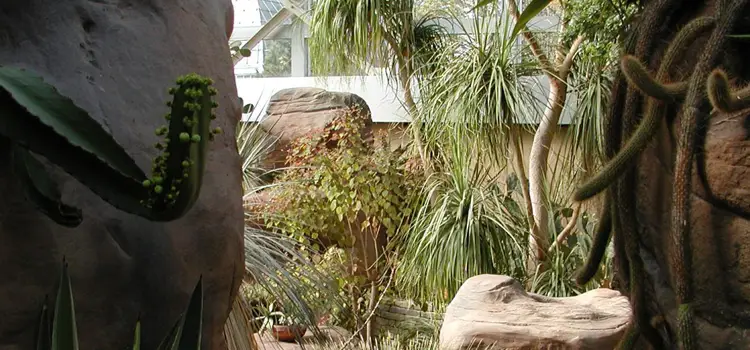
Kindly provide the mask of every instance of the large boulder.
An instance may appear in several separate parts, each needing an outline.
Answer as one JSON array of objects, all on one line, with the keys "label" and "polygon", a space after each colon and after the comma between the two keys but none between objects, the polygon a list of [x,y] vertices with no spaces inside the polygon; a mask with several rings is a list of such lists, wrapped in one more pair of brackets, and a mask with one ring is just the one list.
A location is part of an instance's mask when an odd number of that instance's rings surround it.
[{"label": "large boulder", "polygon": [[365,101],[356,94],[340,92],[333,92],[318,88],[291,88],[278,91],[271,97],[266,111],[266,115],[261,121],[261,127],[277,142],[264,161],[264,166],[268,169],[277,169],[285,166],[289,146],[292,141],[306,135],[314,135],[327,129],[337,115],[350,108],[358,108],[362,111],[362,115],[366,116],[365,139],[370,139],[372,132],[372,122],[370,110]]},{"label": "large boulder", "polygon": [[116,210],[68,175],[55,168],[48,167],[63,188],[63,200],[82,209],[85,218],[80,226],[71,230],[56,224],[35,209],[18,185],[18,180],[9,165],[9,146],[5,143],[0,144],[0,292],[0,350],[32,350],[37,319],[46,297],[54,299],[63,257],[68,261],[75,301],[81,349],[120,350],[131,345],[136,320],[141,316],[143,348],[153,350],[186,308],[190,294],[202,274],[204,285],[203,349],[224,349],[222,330],[243,273],[243,222],[240,163],[233,134],[241,113],[227,43],[231,26],[231,0],[117,0],[101,1],[79,0],[5,0],[0,3],[0,65],[13,65],[36,70],[99,121],[147,173],[157,152],[154,130],[164,122],[162,117],[166,112],[167,90],[179,75],[195,72],[212,78],[218,91],[217,125],[227,131],[212,142],[200,199],[185,217],[169,223],[153,222]]},{"label": "large boulder", "polygon": [[613,349],[627,328],[631,312],[628,299],[617,291],[601,288],[572,297],[552,298],[526,292],[518,281],[510,277],[501,275],[478,275],[467,280],[447,307],[440,333],[440,345],[442,350],[477,349],[502,349],[525,350],[548,349],[583,349],[600,350]]}]

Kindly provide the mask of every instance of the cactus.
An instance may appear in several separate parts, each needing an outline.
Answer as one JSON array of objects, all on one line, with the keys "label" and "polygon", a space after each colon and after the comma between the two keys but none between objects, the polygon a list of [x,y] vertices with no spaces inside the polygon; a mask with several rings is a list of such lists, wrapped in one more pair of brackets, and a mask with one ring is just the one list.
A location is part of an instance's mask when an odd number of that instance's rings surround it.
[{"label": "cactus", "polygon": [[[197,199],[201,187],[208,141],[222,130],[210,128],[210,121],[215,118],[211,111],[217,106],[212,97],[218,92],[211,86],[211,80],[194,74],[188,74],[177,79],[177,86],[169,90],[173,98],[167,105],[172,109],[167,115],[168,125],[157,129],[156,133],[166,138],[155,146],[161,151],[153,162],[151,177],[147,177],[121,145],[88,114],[34,72],[12,67],[0,66],[0,111],[4,112],[0,122],[0,134],[11,141],[15,149],[22,149],[13,153],[19,160],[14,167],[26,188],[30,198],[42,212],[59,224],[74,227],[82,220],[80,210],[60,202],[59,192],[43,168],[29,151],[42,156],[72,176],[100,197],[118,209],[155,221],[169,221],[179,218],[189,211]],[[37,168],[33,174],[29,167]]]},{"label": "cactus", "polygon": [[[49,315],[46,299],[40,313],[36,334],[36,350],[79,350],[78,331],[76,323],[75,308],[72,287],[68,271],[68,265],[63,259],[63,266],[60,278],[53,315]],[[156,350],[181,349],[200,349],[202,334],[203,296],[202,277],[200,277],[190,297],[186,311],[182,314],[165,338],[160,343]],[[135,325],[133,344],[128,348],[132,350],[141,350],[141,324],[140,316]]]},{"label": "cactus", "polygon": [[633,56],[627,55],[622,58],[621,64],[622,70],[628,82],[646,95],[662,101],[672,102],[684,97],[688,86],[687,82],[663,83],[657,81],[645,67]]},{"label": "cactus", "polygon": [[640,336],[640,333],[636,324],[636,323],[631,320],[631,324],[627,327],[623,336],[618,343],[615,349],[620,350],[630,350],[634,349]]},{"label": "cactus", "polygon": [[608,198],[604,204],[601,215],[593,236],[592,248],[583,266],[576,275],[576,283],[580,285],[584,285],[592,279],[596,273],[606,250],[612,231],[612,227],[611,204]]},{"label": "cactus", "polygon": [[677,329],[678,333],[678,339],[680,339],[681,345],[681,349],[686,350],[696,349],[694,324],[693,315],[693,310],[690,304],[680,304],[678,308],[678,325]]},{"label": "cactus", "polygon": [[715,21],[710,17],[701,17],[692,21],[682,29],[668,47],[655,78],[653,78],[647,70],[634,56],[626,55],[622,60],[621,65],[623,73],[629,83],[651,98],[647,103],[645,117],[626,144],[614,158],[610,160],[599,174],[584,184],[575,192],[574,197],[575,201],[583,201],[599,193],[612,183],[621,174],[628,165],[633,164],[634,159],[643,151],[658,129],[659,122],[664,110],[663,102],[674,102],[683,97],[687,90],[688,82],[664,83],[659,82],[666,79],[669,70],[685,49],[700,34],[713,27]]},{"label": "cactus", "polygon": [[738,91],[732,91],[730,86],[728,77],[722,69],[717,69],[712,72],[707,81],[707,91],[709,99],[713,107],[718,110],[725,113],[731,113],[750,108],[750,86],[744,88]]}]

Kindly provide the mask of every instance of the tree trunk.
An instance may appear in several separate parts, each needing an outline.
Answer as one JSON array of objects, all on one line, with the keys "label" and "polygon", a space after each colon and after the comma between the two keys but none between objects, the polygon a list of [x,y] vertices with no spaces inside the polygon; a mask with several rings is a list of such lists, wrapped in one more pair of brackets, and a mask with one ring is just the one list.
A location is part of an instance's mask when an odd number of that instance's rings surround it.
[{"label": "tree trunk", "polygon": [[529,194],[533,216],[533,227],[530,242],[530,256],[535,266],[544,259],[550,241],[549,214],[547,203],[545,180],[549,151],[556,132],[567,94],[567,90],[564,82],[557,79],[550,78],[550,88],[544,115],[534,136],[529,158]]},{"label": "tree trunk", "polygon": [[411,130],[412,132],[412,137],[419,154],[425,172],[430,171],[430,163],[421,139],[420,125],[415,120],[417,111],[417,107],[413,97],[411,86],[411,76],[407,70],[402,68],[400,78],[401,84],[404,91],[404,104],[406,105],[409,115],[412,120]]}]

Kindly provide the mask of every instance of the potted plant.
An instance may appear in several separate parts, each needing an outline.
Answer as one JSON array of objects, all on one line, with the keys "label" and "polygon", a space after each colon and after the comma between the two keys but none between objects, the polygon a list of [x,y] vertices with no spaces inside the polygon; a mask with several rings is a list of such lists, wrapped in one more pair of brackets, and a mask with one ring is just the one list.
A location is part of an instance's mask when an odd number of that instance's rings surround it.
[{"label": "potted plant", "polygon": [[302,337],[307,332],[307,326],[302,323],[299,318],[293,316],[287,315],[272,302],[269,304],[266,314],[252,319],[256,322],[262,322],[262,326],[261,329],[266,330],[270,329],[273,335],[277,340],[285,342],[292,342]]},{"label": "potted plant", "polygon": [[301,323],[298,318],[285,315],[278,316],[277,322],[272,325],[272,333],[277,340],[287,342],[291,342],[301,338],[307,332],[307,326]]}]

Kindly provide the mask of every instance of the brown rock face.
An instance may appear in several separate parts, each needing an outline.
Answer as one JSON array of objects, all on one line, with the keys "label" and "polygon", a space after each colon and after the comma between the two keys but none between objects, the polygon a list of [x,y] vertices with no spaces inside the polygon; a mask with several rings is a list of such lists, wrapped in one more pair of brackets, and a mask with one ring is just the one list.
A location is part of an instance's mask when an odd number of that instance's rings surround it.
[{"label": "brown rock face", "polygon": [[243,271],[241,183],[240,164],[233,135],[239,116],[239,105],[227,43],[232,9],[230,0],[99,0],[7,0],[0,2],[0,64],[24,67],[38,71],[107,128],[147,173],[156,151],[154,129],[162,124],[168,98],[167,90],[179,75],[195,72],[212,78],[219,93],[216,123],[226,131],[212,143],[200,200],[185,217],[170,223],[155,223],[116,210],[66,174],[50,166],[63,190],[63,200],[84,210],[84,222],[74,230],[61,227],[36,210],[22,192],[9,164],[9,146],[0,144],[0,262],[0,350],[32,350],[38,313],[47,295],[54,298],[63,256],[68,260],[74,294],[81,349],[121,350],[130,347],[136,319],[141,316],[144,349],[154,349],[187,305],[188,297],[201,274],[205,283],[203,349],[224,349],[222,330]]},{"label": "brown rock face", "polygon": [[261,127],[272,135],[277,141],[273,149],[265,160],[266,168],[275,169],[285,166],[286,156],[290,142],[302,136],[319,131],[323,131],[339,113],[348,108],[357,107],[364,111],[369,117],[366,122],[366,132],[365,139],[370,138],[372,122],[369,109],[366,103],[361,97],[350,93],[332,92],[317,88],[292,88],[279,91],[271,97],[270,102],[266,111],[267,115],[261,122]]},{"label": "brown rock face", "polygon": [[480,275],[468,279],[461,287],[447,308],[440,333],[441,349],[449,350],[472,349],[503,349],[526,350],[549,349],[585,349],[598,350],[613,349],[624,333],[630,319],[630,306],[627,298],[616,291],[608,289],[596,289],[574,297],[552,298],[526,292],[518,281],[508,276],[496,275]]}]

